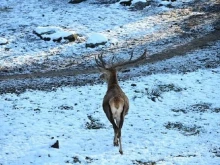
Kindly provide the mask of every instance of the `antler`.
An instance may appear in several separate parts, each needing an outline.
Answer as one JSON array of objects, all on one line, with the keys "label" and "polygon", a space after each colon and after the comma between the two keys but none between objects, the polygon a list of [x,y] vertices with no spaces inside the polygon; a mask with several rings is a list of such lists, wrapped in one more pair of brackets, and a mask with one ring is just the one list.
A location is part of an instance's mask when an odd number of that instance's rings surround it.
[{"label": "antler", "polygon": [[132,60],[134,56],[133,55],[133,51],[134,53],[133,49],[130,55],[130,57],[128,61],[124,61],[113,65],[112,67],[116,68],[131,64],[133,64],[142,60],[147,59],[148,55],[147,54],[146,48],[144,52],[141,56],[140,56],[137,58],[133,60]]},{"label": "antler", "polygon": [[103,55],[104,53],[103,52],[97,56],[95,56],[95,61],[98,67],[100,67],[106,69],[106,63],[103,59]]},{"label": "antler", "polygon": [[112,59],[111,66],[109,67],[107,67],[107,65],[105,61],[103,59],[103,54],[104,54],[103,52],[100,54],[96,56],[95,57],[95,61],[98,67],[105,69],[115,68],[119,68],[126,65],[133,64],[142,60],[147,59],[148,55],[147,56],[147,51],[145,50],[143,54],[137,58],[133,60],[132,60],[134,56],[133,57],[133,53],[134,51],[131,52],[130,57],[128,61],[118,62],[120,63],[113,64],[113,61],[115,57],[114,55]]}]

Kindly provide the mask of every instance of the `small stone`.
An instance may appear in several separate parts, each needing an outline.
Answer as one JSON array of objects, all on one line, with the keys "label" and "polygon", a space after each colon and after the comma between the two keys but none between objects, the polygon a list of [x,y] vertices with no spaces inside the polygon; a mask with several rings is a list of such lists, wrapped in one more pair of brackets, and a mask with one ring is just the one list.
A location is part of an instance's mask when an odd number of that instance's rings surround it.
[{"label": "small stone", "polygon": [[119,3],[123,6],[130,6],[132,4],[132,0],[127,0],[129,1],[124,0],[126,1],[122,1]]},{"label": "small stone", "polygon": [[102,34],[98,33],[94,33],[90,35],[86,43],[86,48],[88,47],[93,48],[98,47],[100,45],[105,45],[108,41],[107,37]]},{"label": "small stone", "polygon": [[4,38],[0,37],[0,45],[4,45],[8,44],[8,40]]},{"label": "small stone", "polygon": [[49,26],[47,27],[38,27],[33,30],[33,33],[40,37],[42,39],[46,41],[62,42],[60,41],[64,40],[68,40],[70,42],[76,41],[78,37],[78,33],[77,35],[74,31],[70,31],[59,27]]},{"label": "small stone", "polygon": [[59,149],[59,141],[57,140],[51,147],[51,148],[55,148]]},{"label": "small stone", "polygon": [[133,4],[132,5],[130,8],[132,10],[142,10],[146,7],[150,5],[150,1],[142,2],[143,1],[139,1]]},{"label": "small stone", "polygon": [[86,1],[87,0],[71,0],[67,3],[76,4]]},{"label": "small stone", "polygon": [[78,35],[76,34],[72,34],[66,37],[64,37],[64,39],[69,40],[71,42],[76,41],[78,37]]},{"label": "small stone", "polygon": [[131,84],[132,87],[138,86],[135,84]]}]

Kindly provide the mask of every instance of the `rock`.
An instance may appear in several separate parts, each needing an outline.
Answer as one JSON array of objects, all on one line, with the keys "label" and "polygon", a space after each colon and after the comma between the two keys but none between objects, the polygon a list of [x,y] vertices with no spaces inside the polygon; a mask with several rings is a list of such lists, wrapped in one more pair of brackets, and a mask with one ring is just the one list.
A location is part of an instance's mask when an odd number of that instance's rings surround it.
[{"label": "rock", "polygon": [[150,5],[151,3],[152,2],[148,1],[143,0],[145,1],[141,0],[137,0],[134,2],[133,0],[132,5],[130,8],[132,10],[143,10],[145,7]]},{"label": "rock", "polygon": [[163,0],[165,1],[161,1],[159,5],[158,6],[158,7],[162,7],[163,6],[169,8],[173,8],[174,6],[173,7],[172,2],[174,2],[174,0],[170,2],[169,0]]},{"label": "rock", "polygon": [[173,8],[175,7],[171,4],[159,4],[158,7],[162,7],[163,6],[169,8]]},{"label": "rock", "polygon": [[93,0],[95,1],[91,3],[93,4],[113,4],[118,2],[121,0]]},{"label": "rock", "polygon": [[67,3],[76,4],[86,1],[87,0],[71,0]]},{"label": "rock", "polygon": [[133,87],[137,86],[137,85],[133,83],[133,84],[130,85]]},{"label": "rock", "polygon": [[4,38],[0,37],[0,45],[4,45],[8,44],[8,40]]},{"label": "rock", "polygon": [[86,47],[94,48],[100,45],[105,45],[108,41],[107,37],[102,34],[98,33],[94,33],[90,35],[86,43]]},{"label": "rock", "polygon": [[66,40],[70,40],[68,41],[73,42],[77,40],[78,36],[77,34],[72,34],[66,37],[63,38]]},{"label": "rock", "polygon": [[50,26],[46,27],[38,27],[32,32],[41,38],[42,39],[46,41],[51,41],[51,40],[55,42],[61,42],[61,40],[69,40],[67,41],[72,42],[76,40],[77,40],[78,35],[74,32],[72,31],[68,31],[61,28],[59,27]]},{"label": "rock", "polygon": [[59,149],[59,141],[57,140],[51,147],[51,148],[55,148]]},{"label": "rock", "polygon": [[123,0],[125,1],[121,1],[120,4],[124,6],[130,6],[132,4],[132,0]]}]

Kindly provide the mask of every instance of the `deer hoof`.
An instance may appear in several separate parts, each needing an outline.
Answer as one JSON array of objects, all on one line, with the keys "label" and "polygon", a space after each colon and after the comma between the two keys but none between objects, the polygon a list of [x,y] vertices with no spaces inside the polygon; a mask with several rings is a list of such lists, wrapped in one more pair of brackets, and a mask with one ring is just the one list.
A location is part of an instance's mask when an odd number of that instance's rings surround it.
[{"label": "deer hoof", "polygon": [[119,150],[119,152],[122,156],[123,155],[123,151],[121,150]]},{"label": "deer hoof", "polygon": [[119,145],[118,141],[114,141],[114,146],[119,146]]}]

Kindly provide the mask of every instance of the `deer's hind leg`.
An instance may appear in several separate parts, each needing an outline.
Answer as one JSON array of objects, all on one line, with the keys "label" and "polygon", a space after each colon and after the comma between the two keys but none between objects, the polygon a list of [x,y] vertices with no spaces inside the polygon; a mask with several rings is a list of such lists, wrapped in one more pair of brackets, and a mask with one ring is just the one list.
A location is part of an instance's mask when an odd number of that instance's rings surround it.
[{"label": "deer's hind leg", "polygon": [[121,114],[119,122],[117,124],[119,127],[118,132],[119,146],[119,151],[122,156],[123,152],[122,148],[121,135],[121,131],[124,121],[124,114],[125,110],[123,108],[123,112]]},{"label": "deer's hind leg", "polygon": [[113,115],[111,111],[110,106],[103,106],[104,111],[108,119],[111,123],[113,127],[114,131],[114,135],[113,144],[114,146],[118,146],[118,128],[114,120]]},{"label": "deer's hind leg", "polygon": [[122,156],[123,153],[121,139],[121,128],[119,128],[118,136],[119,142],[119,152]]},{"label": "deer's hind leg", "polygon": [[114,146],[118,146],[119,145],[118,140],[118,130],[117,126],[115,130],[114,128],[114,137],[113,144]]}]

